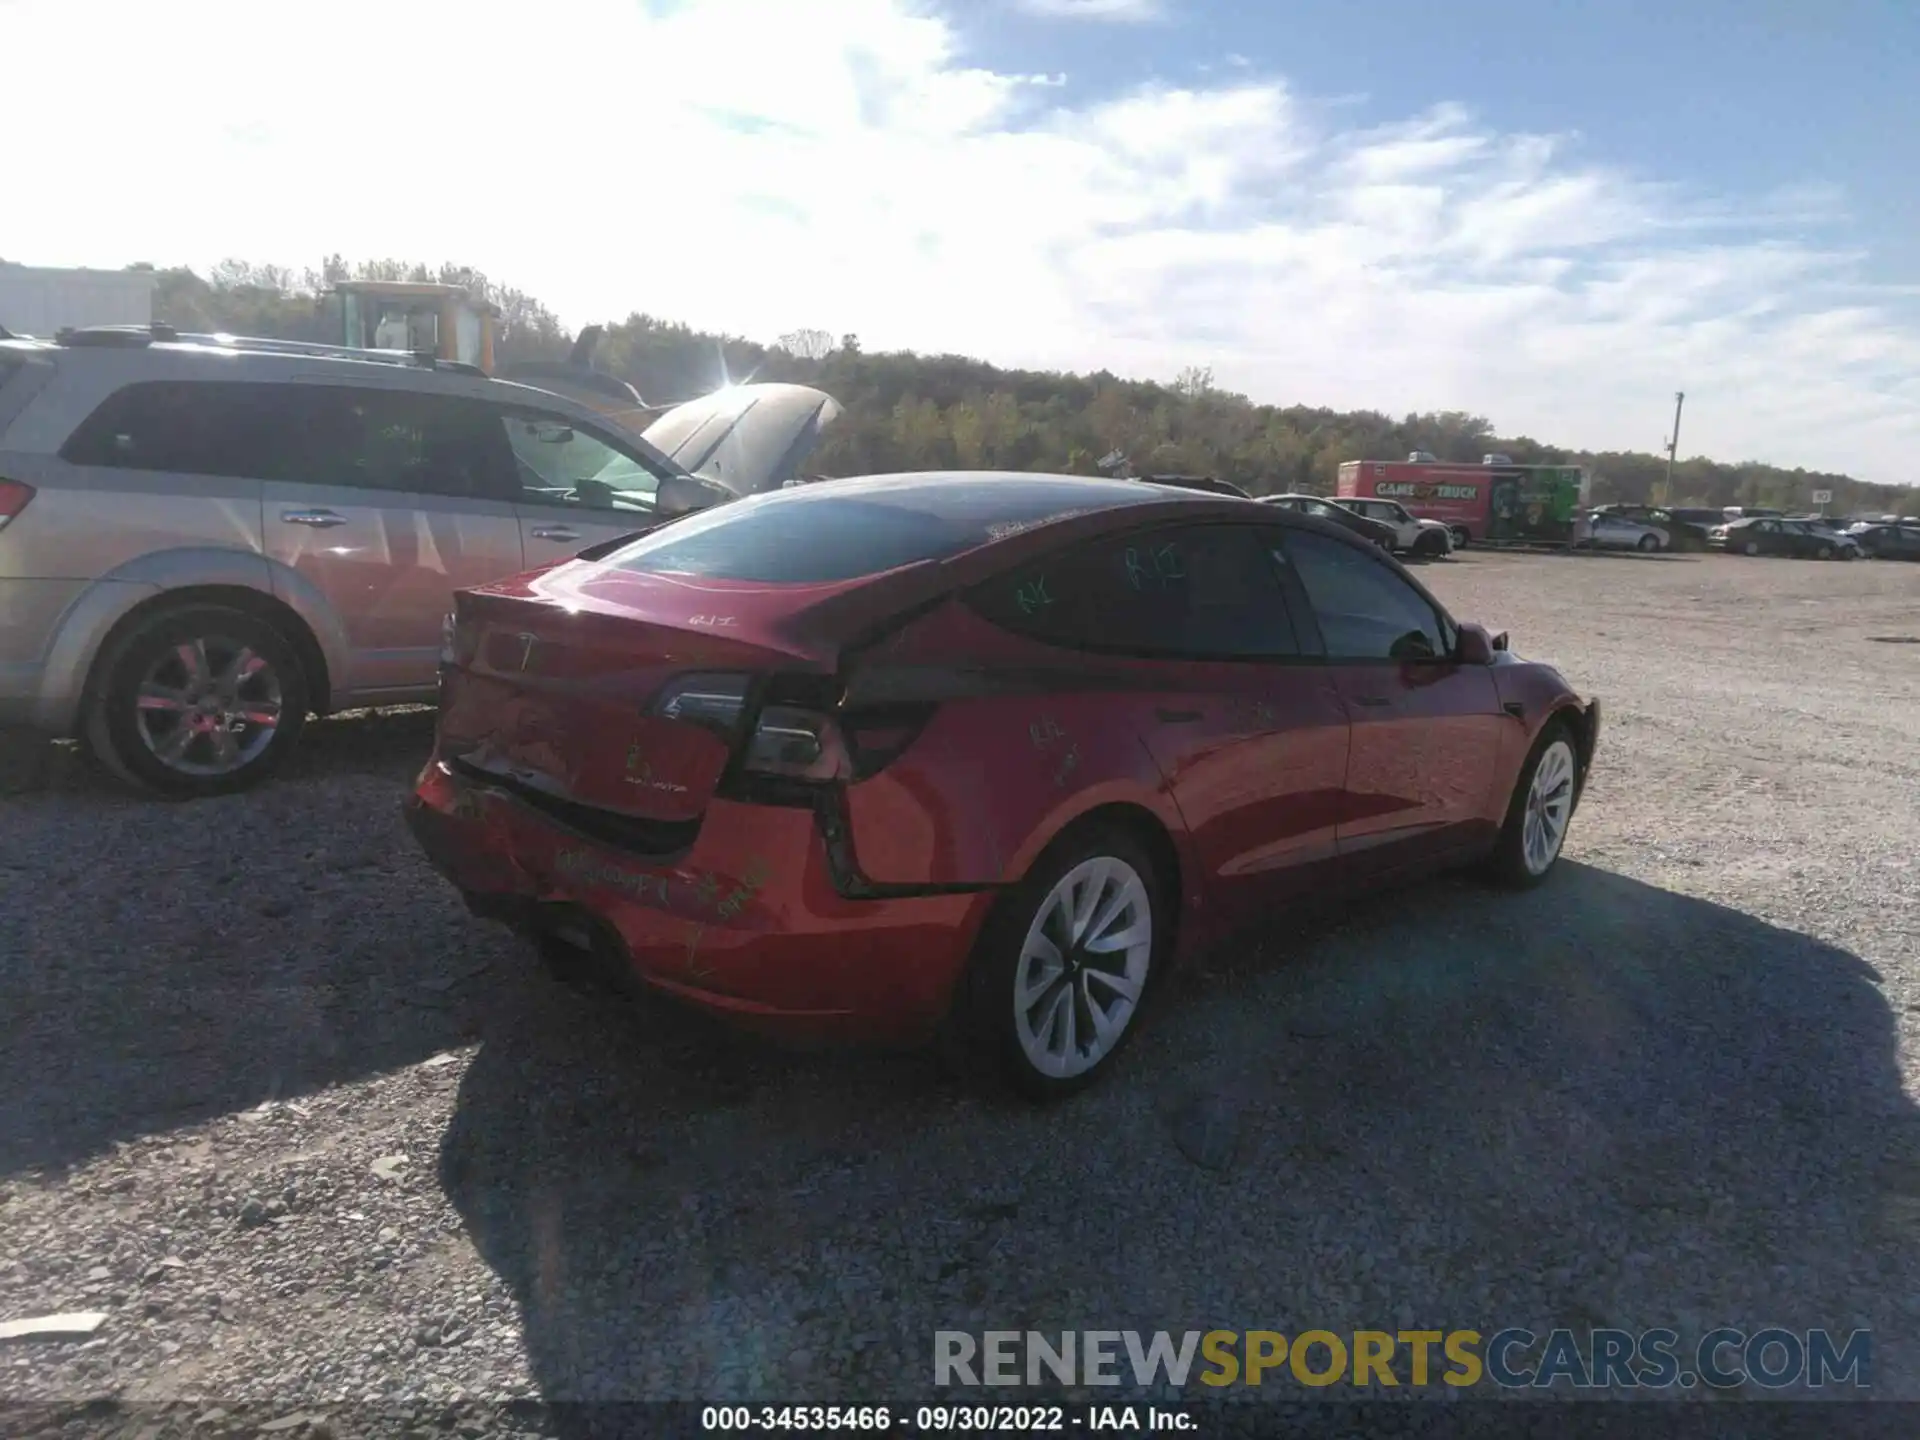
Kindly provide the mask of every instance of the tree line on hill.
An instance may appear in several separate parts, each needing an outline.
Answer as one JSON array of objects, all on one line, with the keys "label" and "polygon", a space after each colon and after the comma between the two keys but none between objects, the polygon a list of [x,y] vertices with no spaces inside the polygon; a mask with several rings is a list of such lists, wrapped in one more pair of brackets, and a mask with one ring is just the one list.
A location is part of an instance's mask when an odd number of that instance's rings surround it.
[{"label": "tree line on hill", "polygon": [[[633,385],[651,406],[701,396],[731,379],[794,381],[826,390],[846,408],[810,464],[826,475],[950,468],[1029,469],[1094,473],[1101,458],[1120,450],[1138,473],[1206,474],[1225,479],[1256,495],[1295,489],[1331,493],[1341,460],[1402,458],[1419,449],[1449,461],[1474,462],[1493,451],[1519,462],[1582,465],[1592,473],[1592,502],[1644,502],[1658,496],[1668,465],[1663,454],[1567,450],[1525,437],[1498,436],[1488,418],[1454,410],[1392,418],[1379,412],[1261,404],[1219,388],[1206,368],[1185,369],[1172,382],[1006,369],[963,356],[866,351],[856,335],[801,329],[769,343],[699,331],[681,323],[638,313],[606,326],[595,365]],[[327,342],[341,338],[337,303],[327,293],[342,278],[431,280],[461,284],[501,309],[496,353],[501,362],[564,359],[574,338],[539,300],[468,267],[383,260],[349,263],[337,255],[297,273],[285,267],[226,260],[203,276],[183,267],[156,270],[155,317],[179,328]],[[1833,491],[1833,513],[1920,510],[1920,487],[1873,485],[1845,475],[1695,457],[1677,463],[1669,503],[1807,510],[1814,489]]]}]

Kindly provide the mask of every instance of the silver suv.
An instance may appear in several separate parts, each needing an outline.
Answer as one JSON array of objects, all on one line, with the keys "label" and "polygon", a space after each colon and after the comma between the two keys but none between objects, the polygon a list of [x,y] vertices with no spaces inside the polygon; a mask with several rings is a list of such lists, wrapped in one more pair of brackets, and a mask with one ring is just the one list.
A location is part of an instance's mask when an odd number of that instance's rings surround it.
[{"label": "silver suv", "polygon": [[237,790],[266,776],[295,743],[309,713],[433,699],[443,623],[454,590],[498,580],[732,496],[724,486],[692,476],[654,447],[570,399],[406,354],[200,337],[149,327],[70,331],[51,343],[0,335],[0,722],[80,739],[121,778],[176,798]]}]

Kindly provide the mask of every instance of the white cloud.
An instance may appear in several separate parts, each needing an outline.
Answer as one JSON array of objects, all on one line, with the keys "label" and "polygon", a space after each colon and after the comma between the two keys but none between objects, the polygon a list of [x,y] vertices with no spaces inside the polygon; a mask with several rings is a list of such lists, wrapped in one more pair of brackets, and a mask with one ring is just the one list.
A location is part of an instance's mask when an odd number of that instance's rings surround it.
[{"label": "white cloud", "polygon": [[[1249,66],[1216,83],[1112,92],[973,64],[950,25],[920,0],[685,0],[653,13],[623,0],[565,0],[548,8],[537,42],[510,12],[445,0],[114,7],[111,48],[93,44],[104,8],[21,0],[7,7],[10,101],[47,122],[7,151],[7,258],[43,264],[208,263],[228,254],[301,265],[332,251],[466,262],[542,296],[573,324],[640,310],[763,338],[803,325],[858,332],[867,346],[975,353],[1000,362],[1169,376],[1191,362],[1258,399],[1387,410],[1471,408],[1510,432],[1597,448],[1658,446],[1675,388],[1689,392],[1683,448],[1902,480],[1920,440],[1920,329],[1904,317],[1910,295],[1863,279],[1860,255],[1806,240],[1842,198],[1817,187],[1752,198],[1704,195],[1583,161],[1574,137],[1497,134],[1454,106],[1365,130]],[[147,97],[137,107],[76,104],[70,93],[73,55],[87,54],[88,93]]]},{"label": "white cloud", "polygon": [[1088,19],[1136,23],[1162,18],[1166,11],[1162,0],[1015,0],[1020,8],[1037,15],[1073,19]]}]

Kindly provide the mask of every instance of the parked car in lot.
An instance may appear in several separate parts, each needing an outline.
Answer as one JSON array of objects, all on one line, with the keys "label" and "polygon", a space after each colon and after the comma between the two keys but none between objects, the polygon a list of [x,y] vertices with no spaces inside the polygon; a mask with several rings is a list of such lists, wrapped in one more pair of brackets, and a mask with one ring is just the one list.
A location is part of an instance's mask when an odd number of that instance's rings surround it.
[{"label": "parked car in lot", "polygon": [[1294,492],[1260,497],[1261,503],[1285,510],[1314,517],[1348,530],[1390,552],[1396,548],[1398,534],[1394,528],[1321,497]]},{"label": "parked car in lot", "polygon": [[1594,512],[1578,518],[1575,524],[1573,542],[1576,547],[1631,550],[1648,553],[1666,550],[1670,545],[1670,534],[1662,528],[1626,518],[1616,513]]},{"label": "parked car in lot", "polygon": [[1846,533],[1867,555],[1880,559],[1920,560],[1920,526],[1893,524],[1868,524],[1855,526]]},{"label": "parked car in lot", "polygon": [[1452,530],[1442,521],[1418,518],[1396,501],[1370,498],[1339,498],[1331,502],[1358,515],[1388,526],[1396,533],[1393,548],[1398,553],[1430,557],[1450,555],[1453,549]]},{"label": "parked car in lot", "polygon": [[1768,517],[1738,520],[1710,532],[1709,541],[1713,548],[1748,556],[1775,555],[1826,560],[1858,560],[1864,553],[1858,541],[1810,522]]},{"label": "parked car in lot", "polygon": [[265,777],[295,742],[309,713],[433,698],[442,620],[456,588],[485,583],[734,497],[723,484],[696,477],[575,400],[402,353],[246,341],[250,349],[153,327],[72,332],[57,343],[0,338],[0,721],[78,737],[121,778],[178,798],[235,790]]},{"label": "parked car in lot", "polygon": [[1077,1088],[1108,1066],[1170,968],[1278,904],[1476,862],[1514,886],[1536,885],[1553,870],[1589,770],[1601,712],[1549,666],[1519,660],[1483,628],[1458,622],[1400,565],[1343,528],[1279,507],[1120,480],[1040,475],[927,474],[850,479],[756,496],[687,517],[601,555],[460,593],[449,631],[435,749],[405,810],[418,842],[475,913],[516,926],[565,967],[603,966],[734,1020],[792,1034],[952,1039],[992,1058],[1014,1086],[1043,1098]]},{"label": "parked car in lot", "polygon": [[1623,503],[1593,507],[1593,515],[1607,515],[1657,529],[1667,536],[1663,549],[1698,552],[1708,548],[1707,539],[1710,530],[1726,523],[1721,511],[1696,508],[1669,509],[1657,506]]}]

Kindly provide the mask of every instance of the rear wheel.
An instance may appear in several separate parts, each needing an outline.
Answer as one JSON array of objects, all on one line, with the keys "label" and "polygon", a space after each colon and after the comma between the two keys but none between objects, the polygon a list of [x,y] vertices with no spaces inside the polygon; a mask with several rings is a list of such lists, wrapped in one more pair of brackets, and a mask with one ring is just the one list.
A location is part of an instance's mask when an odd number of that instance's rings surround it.
[{"label": "rear wheel", "polygon": [[1651,553],[1659,550],[1659,542],[1656,536],[1650,534],[1641,536],[1637,544],[1637,549],[1643,553]]},{"label": "rear wheel", "polygon": [[1456,526],[1450,528],[1454,549],[1459,550],[1467,548],[1470,540],[1470,533],[1463,527]]},{"label": "rear wheel", "polygon": [[1741,553],[1750,557],[1759,556],[1760,548],[1758,541],[1749,539],[1741,548]]},{"label": "rear wheel", "polygon": [[1834,549],[1831,545],[1821,544],[1817,551],[1817,558],[1823,561],[1830,560],[1836,557]]},{"label": "rear wheel", "polygon": [[86,719],[85,738],[94,755],[120,779],[170,798],[194,798],[242,790],[266,778],[292,749],[305,722],[309,697],[305,677],[294,647],[270,622],[228,606],[190,603],[156,610],[114,641],[99,662]]},{"label": "rear wheel", "polygon": [[1558,719],[1544,728],[1520,773],[1489,868],[1492,878],[1509,888],[1524,889],[1543,883],[1558,861],[1570,823],[1579,784],[1578,757],[1571,726]]},{"label": "rear wheel", "polygon": [[1164,952],[1171,917],[1156,866],[1146,847],[1123,829],[1091,830],[1057,848],[1002,900],[983,933],[969,972],[966,1017],[975,1048],[992,1059],[1001,1078],[1027,1097],[1046,1101],[1078,1091],[1105,1071],[1137,1026],[1139,1013]]}]

